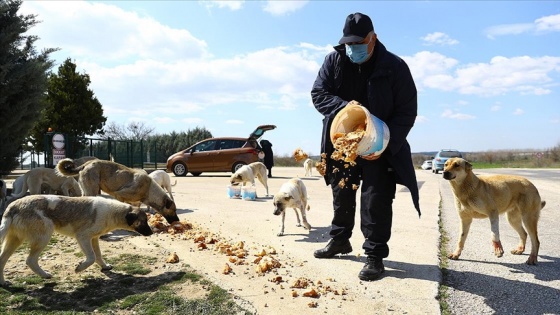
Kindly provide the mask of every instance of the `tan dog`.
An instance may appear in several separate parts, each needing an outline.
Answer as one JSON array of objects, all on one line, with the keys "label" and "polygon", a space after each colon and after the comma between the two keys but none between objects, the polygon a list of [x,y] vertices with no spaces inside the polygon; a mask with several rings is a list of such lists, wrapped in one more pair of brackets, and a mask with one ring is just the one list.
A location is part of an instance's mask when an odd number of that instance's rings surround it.
[{"label": "tan dog", "polygon": [[[46,191],[53,193],[57,192],[66,196],[81,196],[82,192],[78,183],[74,178],[70,178],[58,175],[53,169],[40,167],[30,170],[16,179],[13,185],[14,192],[11,196],[12,200],[23,197],[29,189],[30,196],[31,195],[41,194],[47,186],[51,188]],[[21,190],[19,186],[19,185],[21,185]]]},{"label": "tan dog", "polygon": [[276,235],[283,236],[284,234],[284,225],[286,208],[293,208],[296,214],[297,220],[297,226],[301,226],[300,216],[299,218],[298,210],[300,211],[304,227],[309,231],[311,227],[307,220],[306,215],[306,211],[310,209],[307,200],[307,190],[302,180],[298,178],[293,178],[282,185],[278,193],[274,195],[273,201],[274,209],[273,215],[282,215],[282,223],[280,232]]},{"label": "tan dog", "polygon": [[166,219],[170,223],[179,221],[176,211],[176,206],[174,202],[158,184],[143,170],[136,170],[111,161],[97,159],[89,161],[78,167],[76,167],[71,159],[62,159],[57,165],[57,171],[61,174],[67,176],[80,176],[78,181],[84,196],[97,196],[100,190],[112,196],[117,200],[128,203],[133,203],[140,202],[152,207]]},{"label": "tan dog", "polygon": [[303,163],[305,171],[305,176],[312,176],[313,162],[313,160],[309,158],[307,158]]},{"label": "tan dog", "polygon": [[[518,232],[520,239],[520,244],[510,252],[518,256],[524,252],[528,233],[531,239],[531,251],[526,264],[532,265],[536,264],[540,245],[537,233],[537,225],[541,209],[545,206],[545,201],[541,201],[539,193],[535,186],[527,179],[519,176],[509,175],[500,175],[476,176],[472,171],[472,164],[461,158],[449,158],[444,165],[443,178],[449,180],[454,194],[457,211],[461,220],[460,237],[455,251],[448,256],[452,259],[458,259],[462,251],[473,218],[490,218],[494,252],[497,257],[501,257],[504,253],[499,234],[499,215],[505,213],[510,225]],[[527,230],[523,229],[523,224]]]},{"label": "tan dog", "polygon": [[169,174],[163,170],[156,170],[152,172],[149,175],[154,181],[168,192],[171,199],[174,200],[171,187],[176,185],[177,182],[176,179],[174,184],[171,184],[171,180]]},{"label": "tan dog", "polygon": [[238,169],[235,173],[231,175],[230,180],[230,184],[235,185],[241,183],[242,186],[248,183],[255,184],[255,176],[261,182],[266,189],[266,195],[269,195],[267,180],[267,169],[265,165],[261,162],[254,162],[247,165],[245,165]]},{"label": "tan dog", "polygon": [[8,260],[18,247],[26,240],[29,245],[30,251],[26,262],[30,269],[42,278],[51,278],[50,274],[43,270],[38,263],[39,256],[50,240],[54,231],[76,239],[86,258],[76,267],[75,272],[83,271],[95,262],[104,270],[110,270],[112,267],[104,262],[100,252],[99,241],[100,236],[117,229],[135,231],[146,236],[152,235],[152,231],[147,222],[147,216],[145,212],[129,205],[109,198],[101,197],[72,197],[49,195],[32,195],[17,200],[10,204],[3,216],[0,228],[0,240],[2,240],[2,249],[0,255],[0,285],[6,285],[3,272]]}]

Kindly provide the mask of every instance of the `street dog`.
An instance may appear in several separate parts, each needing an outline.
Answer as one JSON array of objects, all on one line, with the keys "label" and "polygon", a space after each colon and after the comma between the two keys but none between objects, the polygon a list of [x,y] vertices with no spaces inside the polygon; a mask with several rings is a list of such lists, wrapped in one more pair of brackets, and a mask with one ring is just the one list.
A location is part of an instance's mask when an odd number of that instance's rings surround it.
[{"label": "street dog", "polygon": [[104,270],[109,270],[113,267],[103,260],[99,245],[99,237],[117,229],[135,231],[147,237],[153,233],[149,225],[146,213],[137,208],[110,198],[100,197],[71,197],[51,195],[32,195],[17,200],[10,204],[3,216],[0,228],[0,238],[2,245],[0,256],[0,285],[5,285],[4,272],[5,265],[10,257],[23,242],[27,241],[30,249],[26,262],[30,269],[42,278],[51,278],[51,274],[43,270],[38,263],[39,256],[50,241],[53,233],[55,232],[75,238],[85,256],[85,260],[79,263],[74,272],[81,272],[96,262]]},{"label": "street dog", "polygon": [[174,200],[171,187],[176,185],[177,182],[176,179],[174,184],[171,184],[171,180],[169,175],[163,170],[156,170],[152,172],[149,175],[154,181],[168,192],[171,199]]},{"label": "street dog", "polygon": [[515,255],[519,255],[524,252],[528,233],[531,240],[531,251],[526,263],[530,265],[536,265],[540,243],[537,234],[537,226],[541,209],[545,206],[546,202],[542,201],[537,188],[526,178],[513,175],[497,175],[477,176],[473,173],[471,164],[462,158],[451,158],[446,161],[443,172],[443,178],[449,181],[455,197],[455,204],[461,220],[460,235],[455,251],[447,257],[456,260],[460,256],[472,222],[473,218],[489,218],[491,224],[492,238],[494,252],[497,257],[502,257],[504,251],[500,240],[499,229],[499,215],[505,213],[509,223],[519,235],[520,239],[519,245],[510,252]]},{"label": "street dog", "polygon": [[97,196],[101,190],[110,195],[121,202],[132,203],[140,202],[152,207],[166,219],[168,223],[179,221],[176,211],[176,206],[174,202],[158,184],[143,170],[136,170],[115,162],[97,159],[89,161],[80,166],[76,167],[71,159],[67,158],[62,160],[58,163],[56,168],[59,173],[65,176],[80,176],[78,181],[82,191],[83,196]]},{"label": "street dog", "polygon": [[313,160],[309,158],[305,160],[303,164],[304,166],[305,172],[305,176],[312,176]]},{"label": "street dog", "polygon": [[16,179],[13,185],[13,192],[11,196],[11,200],[17,199],[25,196],[28,191],[30,195],[42,194],[45,191],[49,193],[54,193],[56,192],[63,195],[72,197],[77,196],[81,196],[82,192],[78,183],[74,178],[70,178],[58,175],[53,169],[47,168],[39,167],[30,170]]},{"label": "street dog", "polygon": [[306,211],[310,209],[307,200],[307,190],[302,180],[298,178],[292,178],[282,185],[278,193],[274,195],[273,201],[274,209],[273,215],[282,215],[282,220],[281,229],[277,236],[284,236],[284,226],[286,208],[293,208],[295,212],[297,220],[297,227],[301,226],[300,216],[299,218],[298,209],[301,213],[302,221],[305,229],[310,230],[312,226],[307,222]]},{"label": "street dog", "polygon": [[261,162],[255,162],[245,165],[238,169],[235,173],[231,175],[230,180],[230,185],[237,185],[241,183],[242,187],[247,183],[255,184],[255,178],[256,176],[266,189],[266,195],[269,196],[269,191],[267,181],[267,169],[265,165]]}]

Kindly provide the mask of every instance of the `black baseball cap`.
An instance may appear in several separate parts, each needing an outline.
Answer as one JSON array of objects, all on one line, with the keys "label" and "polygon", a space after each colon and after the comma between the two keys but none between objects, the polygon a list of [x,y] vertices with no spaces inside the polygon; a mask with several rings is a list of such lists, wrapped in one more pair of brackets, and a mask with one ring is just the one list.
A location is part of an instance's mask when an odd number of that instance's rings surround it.
[{"label": "black baseball cap", "polygon": [[370,32],[374,30],[372,21],[367,15],[360,13],[349,14],[346,20],[343,30],[343,37],[340,39],[339,44],[344,44],[354,42],[359,42],[363,41]]}]

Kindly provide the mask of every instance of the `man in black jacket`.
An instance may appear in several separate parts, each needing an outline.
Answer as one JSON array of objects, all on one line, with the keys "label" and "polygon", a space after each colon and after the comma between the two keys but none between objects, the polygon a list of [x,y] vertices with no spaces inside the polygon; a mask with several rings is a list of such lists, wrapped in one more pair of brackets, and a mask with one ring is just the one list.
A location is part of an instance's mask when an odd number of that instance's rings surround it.
[{"label": "man in black jacket", "polygon": [[[356,206],[356,190],[352,188],[361,183],[361,229],[365,239],[363,246],[368,261],[358,275],[361,280],[371,281],[379,278],[384,271],[383,259],[389,256],[388,242],[391,236],[392,216],[392,205],[396,190],[396,183],[405,185],[410,191],[414,205],[420,216],[419,196],[415,172],[412,162],[411,150],[406,138],[414,124],[417,113],[417,90],[408,66],[402,59],[388,51],[378,39],[371,20],[367,15],[360,13],[348,15],[343,30],[343,36],[333,51],[327,55],[315,81],[311,92],[312,100],[316,109],[324,116],[321,152],[327,154],[325,180],[332,188],[334,213],[330,233],[331,239],[326,247],[313,252],[316,258],[330,258],[338,254],[345,254],[353,251],[349,239],[352,235]],[[390,132],[390,140],[384,152],[379,155],[372,154],[358,158],[354,167],[345,168],[343,162],[331,158],[333,147],[329,134],[332,121],[336,114],[351,100],[359,101],[371,113],[386,123]],[[348,179],[343,189],[338,184],[341,179]]]}]

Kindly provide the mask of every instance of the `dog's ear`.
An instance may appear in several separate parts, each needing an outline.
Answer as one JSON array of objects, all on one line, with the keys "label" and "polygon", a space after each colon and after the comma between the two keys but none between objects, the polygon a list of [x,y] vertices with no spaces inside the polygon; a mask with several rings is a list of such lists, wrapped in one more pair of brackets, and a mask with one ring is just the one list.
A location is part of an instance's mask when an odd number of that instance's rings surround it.
[{"label": "dog's ear", "polygon": [[138,215],[133,211],[131,211],[127,213],[125,217],[128,225],[131,226],[134,224],[138,217]]},{"label": "dog's ear", "polygon": [[174,202],[169,198],[166,198],[165,201],[165,208],[169,209],[173,207]]},{"label": "dog's ear", "polygon": [[473,168],[472,164],[465,160],[465,167],[467,171],[471,171]]},{"label": "dog's ear", "polygon": [[285,202],[286,201],[288,201],[294,198],[290,195],[286,194],[284,197]]}]

